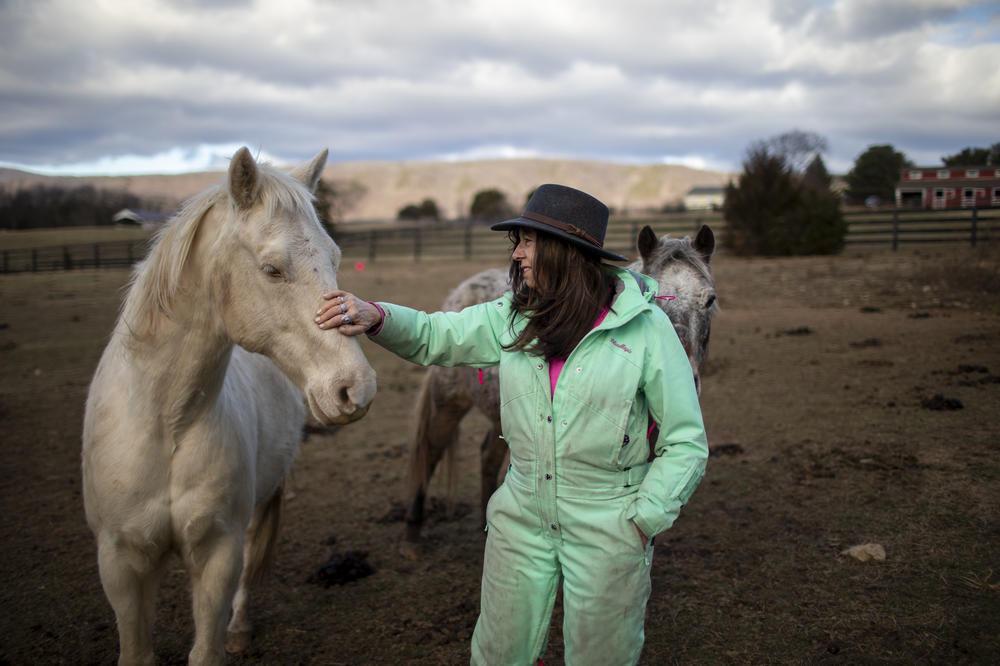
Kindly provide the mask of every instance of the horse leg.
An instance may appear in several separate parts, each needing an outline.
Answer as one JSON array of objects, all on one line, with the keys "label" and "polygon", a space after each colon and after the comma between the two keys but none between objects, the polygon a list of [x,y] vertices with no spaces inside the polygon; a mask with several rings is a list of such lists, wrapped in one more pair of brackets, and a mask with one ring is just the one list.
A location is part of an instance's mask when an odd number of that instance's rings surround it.
[{"label": "horse leg", "polygon": [[225,648],[228,653],[242,653],[249,647],[252,627],[249,618],[249,589],[261,581],[273,562],[276,542],[280,528],[280,519],[283,489],[280,485],[271,499],[258,505],[246,533],[246,539],[244,547],[244,564],[237,589],[233,599],[231,620],[227,626]]},{"label": "horse leg", "polygon": [[152,637],[152,628],[155,616],[155,597],[165,569],[164,558],[157,553],[155,561],[149,555],[127,544],[121,535],[101,534],[98,540],[98,560],[100,577],[104,591],[115,613],[119,637],[119,664],[154,664]]},{"label": "horse leg", "polygon": [[189,656],[189,664],[221,665],[225,663],[225,631],[231,607],[240,578],[243,562],[243,545],[245,537],[241,529],[227,529],[223,524],[215,524],[217,517],[206,516],[193,522],[213,522],[212,526],[206,526],[202,538],[188,540],[185,559],[192,578],[193,613],[195,628],[195,641]]},{"label": "horse leg", "polygon": [[506,459],[508,451],[505,441],[500,436],[500,426],[499,422],[494,422],[485,435],[480,447],[481,459],[481,527],[486,528],[486,510],[489,499],[497,488],[500,469]]},{"label": "horse leg", "polygon": [[406,529],[399,547],[400,553],[407,558],[416,559],[419,555],[419,546],[424,518],[424,508],[428,484],[445,451],[453,448],[458,439],[459,423],[471,407],[471,403],[460,387],[460,383],[448,381],[448,372],[453,374],[454,369],[430,368],[422,384],[417,405],[417,427],[411,450],[409,466],[409,501],[405,517]]}]

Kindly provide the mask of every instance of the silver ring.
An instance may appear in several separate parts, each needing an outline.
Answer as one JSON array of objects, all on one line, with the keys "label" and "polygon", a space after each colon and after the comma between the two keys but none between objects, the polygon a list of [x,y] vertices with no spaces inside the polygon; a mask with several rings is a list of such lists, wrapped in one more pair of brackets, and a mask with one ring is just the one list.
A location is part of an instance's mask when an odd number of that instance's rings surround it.
[{"label": "silver ring", "polygon": [[342,324],[348,324],[352,323],[352,319],[350,315],[348,314],[343,314],[342,317]]},{"label": "silver ring", "polygon": [[346,313],[347,312],[347,308],[346,303],[343,302],[341,303],[342,313]]}]

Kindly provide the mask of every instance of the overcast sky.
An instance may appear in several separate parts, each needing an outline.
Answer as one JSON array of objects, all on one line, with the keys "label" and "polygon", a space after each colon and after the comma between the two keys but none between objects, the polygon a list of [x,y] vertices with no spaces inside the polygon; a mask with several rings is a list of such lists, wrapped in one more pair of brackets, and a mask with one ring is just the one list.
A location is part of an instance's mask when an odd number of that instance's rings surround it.
[{"label": "overcast sky", "polygon": [[940,156],[1000,141],[1000,2],[963,0],[328,0],[0,0],[0,165],[53,174],[172,173],[216,168],[242,144],[278,163],[302,161],[328,146],[331,161],[446,159],[537,156],[642,163],[678,163],[709,169],[738,170],[749,143],[795,129],[820,133],[830,144],[824,159],[832,172],[845,172],[869,145],[890,143],[920,165],[938,165]]}]

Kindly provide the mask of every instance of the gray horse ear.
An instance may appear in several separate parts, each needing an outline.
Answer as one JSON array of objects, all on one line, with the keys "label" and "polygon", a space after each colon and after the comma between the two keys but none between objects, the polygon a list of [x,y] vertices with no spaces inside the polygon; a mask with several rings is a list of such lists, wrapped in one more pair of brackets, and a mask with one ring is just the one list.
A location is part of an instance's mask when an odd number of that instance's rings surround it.
[{"label": "gray horse ear", "polygon": [[637,241],[637,248],[644,263],[648,263],[659,243],[655,233],[649,225],[645,225],[642,229],[639,234]]},{"label": "gray horse ear", "polygon": [[312,159],[309,163],[300,165],[290,172],[292,176],[304,184],[313,192],[315,192],[323,172],[328,156],[328,150],[324,149]]},{"label": "gray horse ear", "polygon": [[238,208],[245,210],[253,206],[257,199],[260,187],[259,175],[256,163],[247,147],[242,147],[233,157],[230,165],[228,177],[230,195],[235,202]]},{"label": "gray horse ear", "polygon": [[715,248],[715,239],[714,234],[708,225],[702,225],[693,243],[693,247],[697,250],[706,264],[709,264]]}]

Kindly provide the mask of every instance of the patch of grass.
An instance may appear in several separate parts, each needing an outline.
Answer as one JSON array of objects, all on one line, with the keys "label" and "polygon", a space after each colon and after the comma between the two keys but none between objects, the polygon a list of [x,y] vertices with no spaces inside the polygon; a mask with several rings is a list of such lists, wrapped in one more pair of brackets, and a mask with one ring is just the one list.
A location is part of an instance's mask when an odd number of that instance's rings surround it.
[{"label": "patch of grass", "polygon": [[932,285],[943,291],[973,294],[1000,294],[1000,244],[980,244],[977,248],[960,253],[947,255],[938,261],[920,266],[914,273],[914,279],[925,285]]}]

